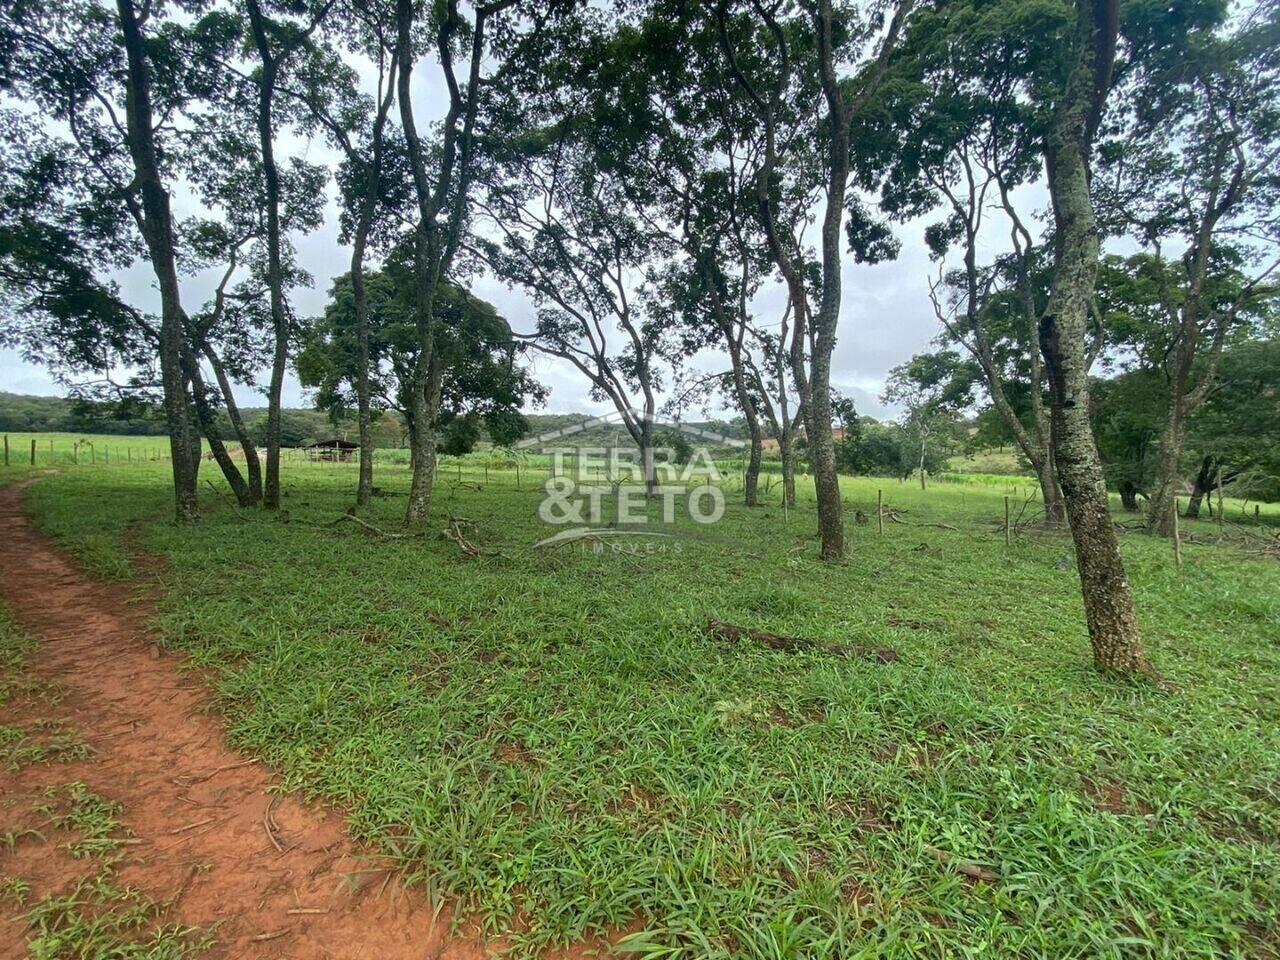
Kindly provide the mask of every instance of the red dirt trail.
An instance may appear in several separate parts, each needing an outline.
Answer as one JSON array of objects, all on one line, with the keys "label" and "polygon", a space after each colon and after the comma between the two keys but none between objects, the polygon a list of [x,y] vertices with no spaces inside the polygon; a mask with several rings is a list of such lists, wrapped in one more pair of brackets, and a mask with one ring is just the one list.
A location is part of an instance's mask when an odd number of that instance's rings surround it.
[{"label": "red dirt trail", "polygon": [[[212,928],[217,944],[205,956],[217,958],[274,958],[354,960],[456,960],[489,956],[482,942],[449,935],[447,910],[437,919],[421,890],[401,888],[396,875],[346,837],[340,816],[269,791],[274,782],[268,771],[230,748],[198,678],[178,670],[179,656],[159,653],[145,629],[147,610],[130,587],[94,582],[56,552],[21,512],[22,484],[0,489],[0,590],[13,616],[42,641],[28,667],[38,678],[58,683],[66,694],[56,706],[41,704],[38,713],[10,702],[0,718],[13,721],[15,709],[64,719],[95,749],[92,760],[29,766],[19,773],[0,769],[0,832],[37,824],[28,811],[45,787],[77,780],[123,805],[122,819],[137,840],[125,848],[118,878],[159,901],[177,898],[160,920]],[[36,895],[60,890],[93,867],[52,849],[54,844],[20,840],[13,853],[0,849],[0,872],[31,878]],[[20,907],[0,904],[0,959],[26,956]],[[279,831],[269,835],[266,823],[270,807]]]}]

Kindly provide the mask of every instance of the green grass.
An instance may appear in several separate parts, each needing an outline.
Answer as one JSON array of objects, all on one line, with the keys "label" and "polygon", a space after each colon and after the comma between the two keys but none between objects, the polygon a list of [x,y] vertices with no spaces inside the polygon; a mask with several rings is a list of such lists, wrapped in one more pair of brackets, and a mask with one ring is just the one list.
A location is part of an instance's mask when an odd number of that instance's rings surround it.
[{"label": "green grass", "polygon": [[[130,549],[167,556],[159,623],[167,640],[207,670],[234,742],[273,763],[287,784],[344,806],[353,833],[398,858],[408,873],[495,931],[512,931],[517,953],[638,924],[624,948],[640,956],[693,958],[1018,957],[1274,957],[1280,911],[1280,566],[1216,545],[1214,525],[1189,522],[1185,565],[1177,572],[1167,543],[1131,534],[1122,543],[1146,643],[1168,686],[1119,684],[1091,670],[1069,539],[1031,531],[1006,548],[998,526],[1007,489],[984,483],[945,483],[922,493],[911,483],[847,478],[849,562],[836,567],[818,562],[811,480],[795,510],[731,508],[723,521],[644,551],[529,550],[548,531],[535,517],[542,474],[491,472],[488,486],[469,460],[461,484],[446,466],[436,487],[431,535],[397,542],[327,525],[347,508],[356,470],[348,465],[287,464],[287,521],[238,517],[202,485],[206,521],[195,530],[174,527],[163,467],[67,470],[34,486],[27,498],[40,523],[103,575],[130,576]],[[726,644],[702,634],[707,617],[824,641],[896,648],[899,663]],[[405,506],[406,470],[386,468],[374,480],[386,492],[363,517],[393,531]],[[467,538],[498,553],[473,558],[436,535],[451,514],[477,519]],[[873,515],[878,487],[907,524],[856,525],[854,509]],[[975,864],[999,879],[972,879]]]},{"label": "green grass", "polygon": [[106,872],[78,881],[68,892],[41,898],[26,917],[29,931],[28,956],[33,960],[184,960],[196,956],[213,943],[209,936],[197,929],[176,924],[157,926],[157,920],[167,907],[131,887],[122,887]]},{"label": "green grass", "polygon": [[[120,884],[115,875],[122,833],[127,834],[119,804],[76,781],[43,790],[33,809],[43,820],[38,829],[29,825],[0,834],[0,858],[19,844],[50,844],[58,834],[71,834],[63,846],[72,857],[92,861],[92,872],[75,878],[65,890],[37,892],[28,877],[0,872],[0,905],[27,911],[5,923],[26,922],[26,957],[38,960],[190,960],[214,942],[207,931],[162,921],[170,904],[150,898],[138,889]],[[57,698],[48,694],[52,687],[33,678],[28,669],[32,657],[38,655],[37,641],[15,624],[8,611],[0,604],[0,706],[21,705],[38,715],[23,724],[0,724],[0,764],[14,771],[30,763],[89,758],[92,751],[67,723],[43,715]],[[13,809],[21,790],[21,783],[5,784],[5,809]],[[21,942],[14,926],[5,926],[14,944]]]},{"label": "green grass", "polygon": [[61,786],[47,788],[43,800],[36,810],[47,818],[47,826],[53,829],[74,832],[77,836],[66,845],[69,853],[75,858],[106,857],[116,853],[122,840],[110,835],[120,831],[122,826],[118,816],[122,812],[119,804],[90,790],[83,782],[76,781]]},{"label": "green grass", "polygon": [[[92,755],[92,748],[62,720],[40,717],[30,722],[0,722],[0,769],[15,772],[30,764],[64,762],[84,759]],[[46,704],[56,704],[62,697],[58,686],[33,676],[27,669],[29,660],[38,648],[35,639],[15,623],[4,606],[0,603],[0,707],[25,698],[38,698]]]}]

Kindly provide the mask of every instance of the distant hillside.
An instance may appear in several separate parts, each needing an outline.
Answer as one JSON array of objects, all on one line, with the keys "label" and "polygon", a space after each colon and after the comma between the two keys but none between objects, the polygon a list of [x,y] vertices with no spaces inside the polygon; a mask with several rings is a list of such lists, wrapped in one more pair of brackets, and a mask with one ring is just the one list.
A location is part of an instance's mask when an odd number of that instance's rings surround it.
[{"label": "distant hillside", "polygon": [[[575,446],[627,446],[632,442],[625,428],[620,422],[593,426],[575,434],[564,442]],[[597,419],[599,415],[575,414],[525,414],[531,426],[530,435],[535,436],[564,429],[588,421]],[[747,436],[743,425],[719,421],[689,421],[687,426],[728,437],[745,440]]]},{"label": "distant hillside", "polygon": [[[124,406],[109,403],[99,404],[68,398],[23,395],[0,392],[0,432],[76,432],[117,435],[165,435],[166,429],[159,408],[138,404]],[[282,432],[285,445],[355,432],[355,421],[333,425],[325,413],[309,409],[286,409],[282,414]],[[246,408],[241,411],[246,423],[257,434],[265,425],[266,408]],[[382,425],[391,428],[389,436],[383,438],[384,445],[395,446],[400,432],[395,421]],[[235,438],[228,418],[220,411],[221,435],[228,440]]]},{"label": "distant hillside", "polygon": [[[93,404],[69,398],[24,395],[0,392],[0,432],[77,432],[119,435],[164,435],[165,425],[158,409],[137,405],[126,411],[116,404]],[[282,413],[283,442],[287,445],[296,445],[310,440],[335,437],[354,439],[358,430],[353,416],[333,424],[325,413],[311,409],[287,408]],[[602,446],[630,443],[625,427],[618,424],[594,426],[574,436],[573,445]],[[531,435],[559,430],[594,419],[597,415],[579,414],[534,414],[527,414]],[[375,444],[380,447],[396,447],[403,443],[404,432],[399,415],[386,413],[375,422]],[[746,438],[739,425],[708,421],[689,425],[729,436]],[[257,435],[265,425],[266,408],[242,408],[242,416]],[[228,419],[220,412],[223,439],[235,439]]]}]

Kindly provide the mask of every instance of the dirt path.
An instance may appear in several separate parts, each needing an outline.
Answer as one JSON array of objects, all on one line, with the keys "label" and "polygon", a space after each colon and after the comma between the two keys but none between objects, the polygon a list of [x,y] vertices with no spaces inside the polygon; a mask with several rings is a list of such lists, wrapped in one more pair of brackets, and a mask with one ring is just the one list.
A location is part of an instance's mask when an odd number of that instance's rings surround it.
[{"label": "dirt path", "polygon": [[[400,958],[475,958],[487,955],[478,943],[449,937],[447,919],[437,919],[421,891],[401,891],[393,875],[356,849],[344,833],[339,817],[268,792],[273,782],[266,771],[229,748],[198,680],[178,671],[178,657],[159,653],[145,633],[146,610],[129,588],[91,581],[51,547],[22,514],[21,485],[0,489],[0,588],[11,611],[43,644],[30,665],[38,677],[61,684],[67,695],[44,713],[65,719],[94,749],[93,760],[25,767],[19,774],[0,769],[0,815],[6,832],[29,804],[21,802],[53,784],[78,780],[123,805],[122,818],[138,840],[126,848],[119,877],[158,900],[177,899],[161,920],[213,927],[218,944],[205,956],[228,958],[329,958],[381,960]],[[58,890],[85,872],[84,862],[51,855],[48,845],[19,843],[12,852],[0,852],[0,872],[33,876],[37,893]],[[0,905],[0,959],[26,956],[17,907]],[[270,836],[266,824],[269,806],[279,829]]]}]

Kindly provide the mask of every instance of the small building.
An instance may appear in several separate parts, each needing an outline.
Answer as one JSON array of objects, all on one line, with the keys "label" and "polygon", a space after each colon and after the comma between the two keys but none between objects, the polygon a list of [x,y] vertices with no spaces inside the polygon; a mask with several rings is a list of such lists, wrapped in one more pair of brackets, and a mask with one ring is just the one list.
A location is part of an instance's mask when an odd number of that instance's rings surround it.
[{"label": "small building", "polygon": [[360,444],[337,438],[318,441],[305,445],[302,449],[306,452],[307,460],[318,461],[330,461],[351,462]]}]

